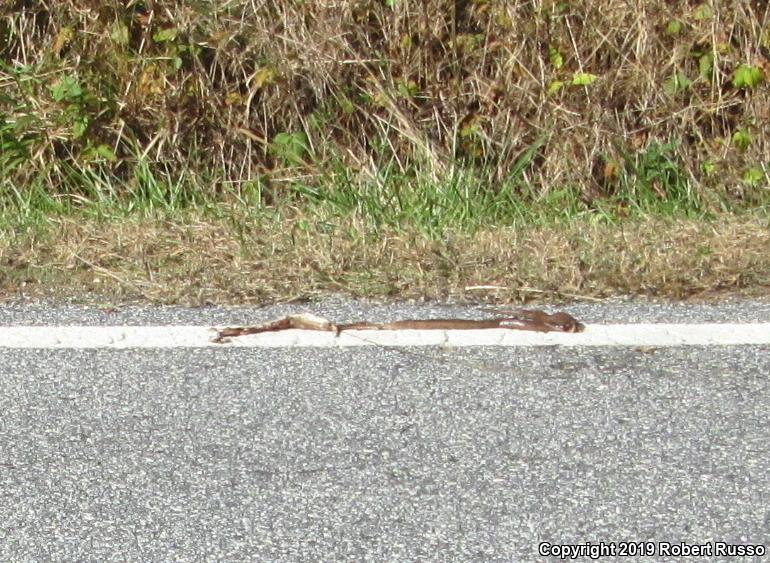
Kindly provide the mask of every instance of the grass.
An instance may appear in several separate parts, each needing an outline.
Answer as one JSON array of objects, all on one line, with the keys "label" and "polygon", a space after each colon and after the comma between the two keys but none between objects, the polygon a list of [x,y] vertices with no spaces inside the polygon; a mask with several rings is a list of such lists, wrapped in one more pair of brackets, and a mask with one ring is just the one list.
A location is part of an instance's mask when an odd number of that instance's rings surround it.
[{"label": "grass", "polygon": [[130,180],[129,196],[114,197],[115,188],[97,176],[77,175],[82,194],[76,198],[52,198],[46,190],[7,191],[0,218],[0,295],[122,302],[137,299],[166,304],[253,303],[299,299],[332,292],[379,298],[423,298],[499,302],[593,298],[632,294],[651,297],[720,297],[726,293],[761,294],[770,286],[768,213],[758,208],[706,215],[683,187],[680,202],[656,198],[644,182],[680,182],[682,178],[664,158],[660,170],[643,161],[639,178],[623,180],[629,189],[599,209],[583,202],[574,190],[551,191],[539,199],[531,193],[516,197],[512,186],[505,197],[462,175],[442,184],[423,178],[417,190],[397,174],[384,174],[363,185],[355,185],[342,173],[321,192],[300,184],[288,186],[281,199],[265,205],[258,184],[213,197],[188,175],[167,183],[154,177],[147,166],[139,166]]},{"label": "grass", "polygon": [[238,218],[239,232],[234,232],[232,218],[203,220],[181,213],[174,220],[160,217],[108,222],[91,221],[69,216],[51,223],[45,232],[25,232],[2,239],[2,273],[0,287],[5,295],[126,301],[139,298],[156,303],[259,303],[304,298],[329,292],[345,292],[356,296],[496,301],[562,300],[632,294],[650,297],[717,297],[727,292],[760,293],[770,286],[770,259],[766,251],[769,240],[767,221],[744,217],[713,223],[691,220],[647,219],[626,223],[622,229],[602,221],[576,220],[566,227],[506,228],[478,231],[474,235],[450,233],[441,240],[430,240],[415,232],[385,229],[367,239],[354,222],[338,224],[332,231],[322,222],[309,223],[302,218],[267,221],[253,216]]},{"label": "grass", "polygon": [[770,118],[770,91],[767,87],[770,11],[754,2],[676,3],[646,0],[632,14],[621,0],[528,3],[505,0],[392,2],[290,0],[282,3],[132,1],[117,3],[23,1],[0,7],[0,292],[4,294],[139,297],[161,302],[251,301],[285,299],[334,290],[369,296],[422,296],[504,300],[622,294],[682,296],[728,291],[764,291],[768,269],[758,244],[766,242],[770,160],[763,126]]}]

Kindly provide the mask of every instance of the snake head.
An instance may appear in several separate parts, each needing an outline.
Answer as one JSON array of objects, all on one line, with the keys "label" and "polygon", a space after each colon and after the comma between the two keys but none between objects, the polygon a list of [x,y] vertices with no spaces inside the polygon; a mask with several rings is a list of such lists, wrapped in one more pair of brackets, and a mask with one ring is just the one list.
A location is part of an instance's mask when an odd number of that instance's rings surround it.
[{"label": "snake head", "polygon": [[547,323],[551,325],[557,330],[572,333],[582,332],[585,330],[585,326],[567,313],[560,312],[551,315]]}]

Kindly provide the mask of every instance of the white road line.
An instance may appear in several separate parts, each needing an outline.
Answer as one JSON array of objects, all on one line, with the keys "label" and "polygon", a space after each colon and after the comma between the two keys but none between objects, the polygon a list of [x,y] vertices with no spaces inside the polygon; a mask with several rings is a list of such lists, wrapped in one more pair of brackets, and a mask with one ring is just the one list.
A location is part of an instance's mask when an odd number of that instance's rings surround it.
[{"label": "white road line", "polygon": [[12,326],[0,327],[0,348],[65,349],[120,348],[169,348],[296,347],[411,346],[436,346],[457,347],[490,346],[656,346],[770,344],[770,323],[746,324],[724,323],[698,324],[589,324],[583,333],[572,334],[558,333],[539,333],[501,329],[483,330],[455,330],[345,331],[338,337],[331,333],[302,330],[293,330],[236,337],[225,343],[211,342],[216,333],[212,328],[204,326]]}]

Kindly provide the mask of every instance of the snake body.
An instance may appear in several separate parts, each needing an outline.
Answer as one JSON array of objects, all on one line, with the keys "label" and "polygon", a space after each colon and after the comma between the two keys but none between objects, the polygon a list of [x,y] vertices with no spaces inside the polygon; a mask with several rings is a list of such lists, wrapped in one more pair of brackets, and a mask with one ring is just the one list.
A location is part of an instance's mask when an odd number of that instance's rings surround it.
[{"label": "snake body", "polygon": [[478,320],[460,319],[441,319],[405,320],[383,323],[361,322],[342,324],[336,324],[322,317],[310,314],[289,315],[260,325],[241,327],[230,327],[219,330],[214,342],[225,342],[226,338],[266,332],[272,332],[290,329],[298,329],[322,331],[331,331],[337,334],[345,330],[466,330],[489,329],[506,329],[542,332],[564,332],[571,333],[584,331],[584,325],[567,313],[559,312],[551,314],[536,310],[516,310],[509,316],[499,318]]}]

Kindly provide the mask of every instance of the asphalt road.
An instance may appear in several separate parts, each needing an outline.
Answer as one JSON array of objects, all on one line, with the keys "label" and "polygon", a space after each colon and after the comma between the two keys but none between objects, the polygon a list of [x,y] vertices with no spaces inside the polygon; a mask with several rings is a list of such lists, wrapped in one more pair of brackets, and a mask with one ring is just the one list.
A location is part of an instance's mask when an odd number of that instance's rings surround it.
[{"label": "asphalt road", "polygon": [[[660,552],[667,547],[726,544],[770,548],[770,351],[766,346],[643,348],[340,349],[36,350],[0,349],[0,561],[537,561],[543,542],[558,545],[640,542],[657,552],[643,561],[683,560]],[[0,324],[241,324],[302,308],[340,320],[476,313],[449,307],[370,305],[338,301],[267,309],[101,309],[14,303],[0,307]],[[769,321],[768,303],[738,303],[708,307],[618,303],[567,307],[585,321]],[[700,556],[689,560],[753,560]]]}]

